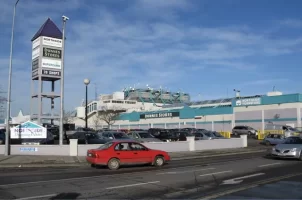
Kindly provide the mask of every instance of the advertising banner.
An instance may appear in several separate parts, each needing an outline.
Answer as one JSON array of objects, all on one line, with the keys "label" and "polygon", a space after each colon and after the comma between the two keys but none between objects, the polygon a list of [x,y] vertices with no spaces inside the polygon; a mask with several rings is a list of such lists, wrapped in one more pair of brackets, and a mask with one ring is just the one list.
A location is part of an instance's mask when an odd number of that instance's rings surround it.
[{"label": "advertising banner", "polygon": [[32,71],[36,70],[37,68],[38,70],[39,64],[39,58],[37,58],[33,60],[32,63]]},{"label": "advertising banner", "polygon": [[32,48],[33,50],[39,46],[40,46],[41,41],[41,37],[38,37],[37,39],[32,42]]},{"label": "advertising banner", "polygon": [[34,77],[38,75],[38,70],[34,70],[36,71],[32,71],[32,77]]},{"label": "advertising banner", "polygon": [[11,128],[11,138],[14,139],[43,139],[47,137],[47,129],[32,122],[28,121],[29,122],[26,122],[13,128]]},{"label": "advertising banner", "polygon": [[49,48],[47,47],[43,47],[43,57],[47,57],[52,58],[61,59],[61,50]]},{"label": "advertising banner", "polygon": [[42,74],[45,75],[55,76],[60,77],[61,76],[61,72],[59,71],[50,70],[42,69]]},{"label": "advertising banner", "polygon": [[38,57],[39,57],[40,52],[40,48],[37,48],[33,50],[32,53],[32,60],[33,60]]},{"label": "advertising banner", "polygon": [[43,59],[42,60],[42,68],[50,68],[57,69],[61,69],[61,61],[59,60]]},{"label": "advertising banner", "polygon": [[158,113],[142,114],[140,115],[140,119],[156,118],[160,118],[175,117],[179,117],[179,112],[167,112],[163,113]]},{"label": "advertising banner", "polygon": [[46,46],[48,46],[62,48],[62,39],[60,39],[48,37],[43,36],[42,39],[42,44]]}]

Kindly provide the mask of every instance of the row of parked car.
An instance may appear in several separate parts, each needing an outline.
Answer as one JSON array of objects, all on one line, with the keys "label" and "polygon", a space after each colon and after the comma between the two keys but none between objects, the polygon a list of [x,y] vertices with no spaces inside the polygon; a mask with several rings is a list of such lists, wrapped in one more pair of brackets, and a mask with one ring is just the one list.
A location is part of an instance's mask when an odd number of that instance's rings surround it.
[{"label": "row of parked car", "polygon": [[190,128],[178,129],[169,129],[153,128],[147,129],[149,130],[137,129],[128,131],[124,130],[110,130],[106,129],[94,131],[90,129],[91,130],[84,130],[78,131],[69,136],[69,139],[78,139],[78,144],[103,144],[113,140],[135,140],[139,142],[161,142],[186,141],[188,136],[195,136],[195,140],[200,140],[223,139],[227,139],[219,133],[215,131],[211,131],[204,129],[194,129]]}]

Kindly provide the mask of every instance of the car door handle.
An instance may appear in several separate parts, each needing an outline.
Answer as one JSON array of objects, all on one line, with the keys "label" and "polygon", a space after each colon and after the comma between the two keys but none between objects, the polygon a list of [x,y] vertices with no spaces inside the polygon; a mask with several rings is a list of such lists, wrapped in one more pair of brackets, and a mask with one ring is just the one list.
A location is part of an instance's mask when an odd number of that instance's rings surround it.
[{"label": "car door handle", "polygon": [[133,154],[138,154],[136,152]]},{"label": "car door handle", "polygon": [[117,155],[120,155],[120,153],[117,153]]}]

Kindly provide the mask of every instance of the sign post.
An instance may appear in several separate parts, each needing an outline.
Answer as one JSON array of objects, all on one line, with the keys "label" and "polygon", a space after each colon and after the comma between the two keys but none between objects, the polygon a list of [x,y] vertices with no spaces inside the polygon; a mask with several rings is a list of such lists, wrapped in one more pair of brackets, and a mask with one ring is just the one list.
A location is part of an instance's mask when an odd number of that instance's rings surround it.
[{"label": "sign post", "polygon": [[[61,117],[59,113],[54,112],[55,108],[54,101],[55,98],[63,98],[61,90],[61,94],[60,92],[55,90],[55,82],[60,81],[62,85],[63,77],[62,69],[63,67],[63,35],[59,28],[56,26],[52,20],[48,18],[46,21],[32,39],[32,76],[31,103],[31,120],[35,120],[40,126],[44,122],[49,122],[53,125],[54,120],[59,121]],[[42,102],[45,98],[50,99],[51,103],[50,109],[44,110],[42,112]],[[45,93],[43,89],[44,84],[42,82],[51,82],[51,92]],[[38,83],[38,91],[34,91],[34,83],[36,80]],[[63,142],[63,137],[60,135],[60,145],[62,140]],[[49,115],[45,115],[42,113],[50,113]]]}]

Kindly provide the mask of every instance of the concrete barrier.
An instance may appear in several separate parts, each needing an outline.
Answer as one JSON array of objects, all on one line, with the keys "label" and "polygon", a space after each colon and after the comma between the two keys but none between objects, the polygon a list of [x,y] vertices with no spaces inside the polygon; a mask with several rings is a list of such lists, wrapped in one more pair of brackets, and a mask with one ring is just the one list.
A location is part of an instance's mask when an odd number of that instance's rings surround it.
[{"label": "concrete barrier", "polygon": [[219,149],[236,148],[243,148],[244,146],[244,139],[240,138],[236,138],[232,139],[222,139],[206,140],[202,140],[196,141],[195,146],[195,150],[210,150]]},{"label": "concrete barrier", "polygon": [[[44,155],[63,156],[69,156],[70,154],[69,145],[61,145],[63,146],[57,145],[11,145],[10,152],[11,155]],[[4,147],[2,153],[0,154],[4,154]]]},{"label": "concrete barrier", "polygon": [[190,151],[189,141],[180,141],[178,142],[161,142],[143,143],[143,145],[151,149],[163,150],[169,152],[177,152]]},{"label": "concrete barrier", "polygon": [[[151,149],[155,149],[170,152],[179,152],[201,150],[209,150],[231,148],[242,148],[247,146],[247,137],[238,138],[230,139],[225,139],[203,140],[195,141],[195,137],[188,137],[187,141],[169,142],[156,142],[144,143],[142,144]],[[95,149],[101,146],[101,144],[87,145],[78,145],[76,139],[74,140],[70,140],[70,145],[17,145],[11,145],[11,155],[43,155],[80,156],[86,156],[88,149]],[[4,154],[5,145],[0,145],[0,154]]]}]

